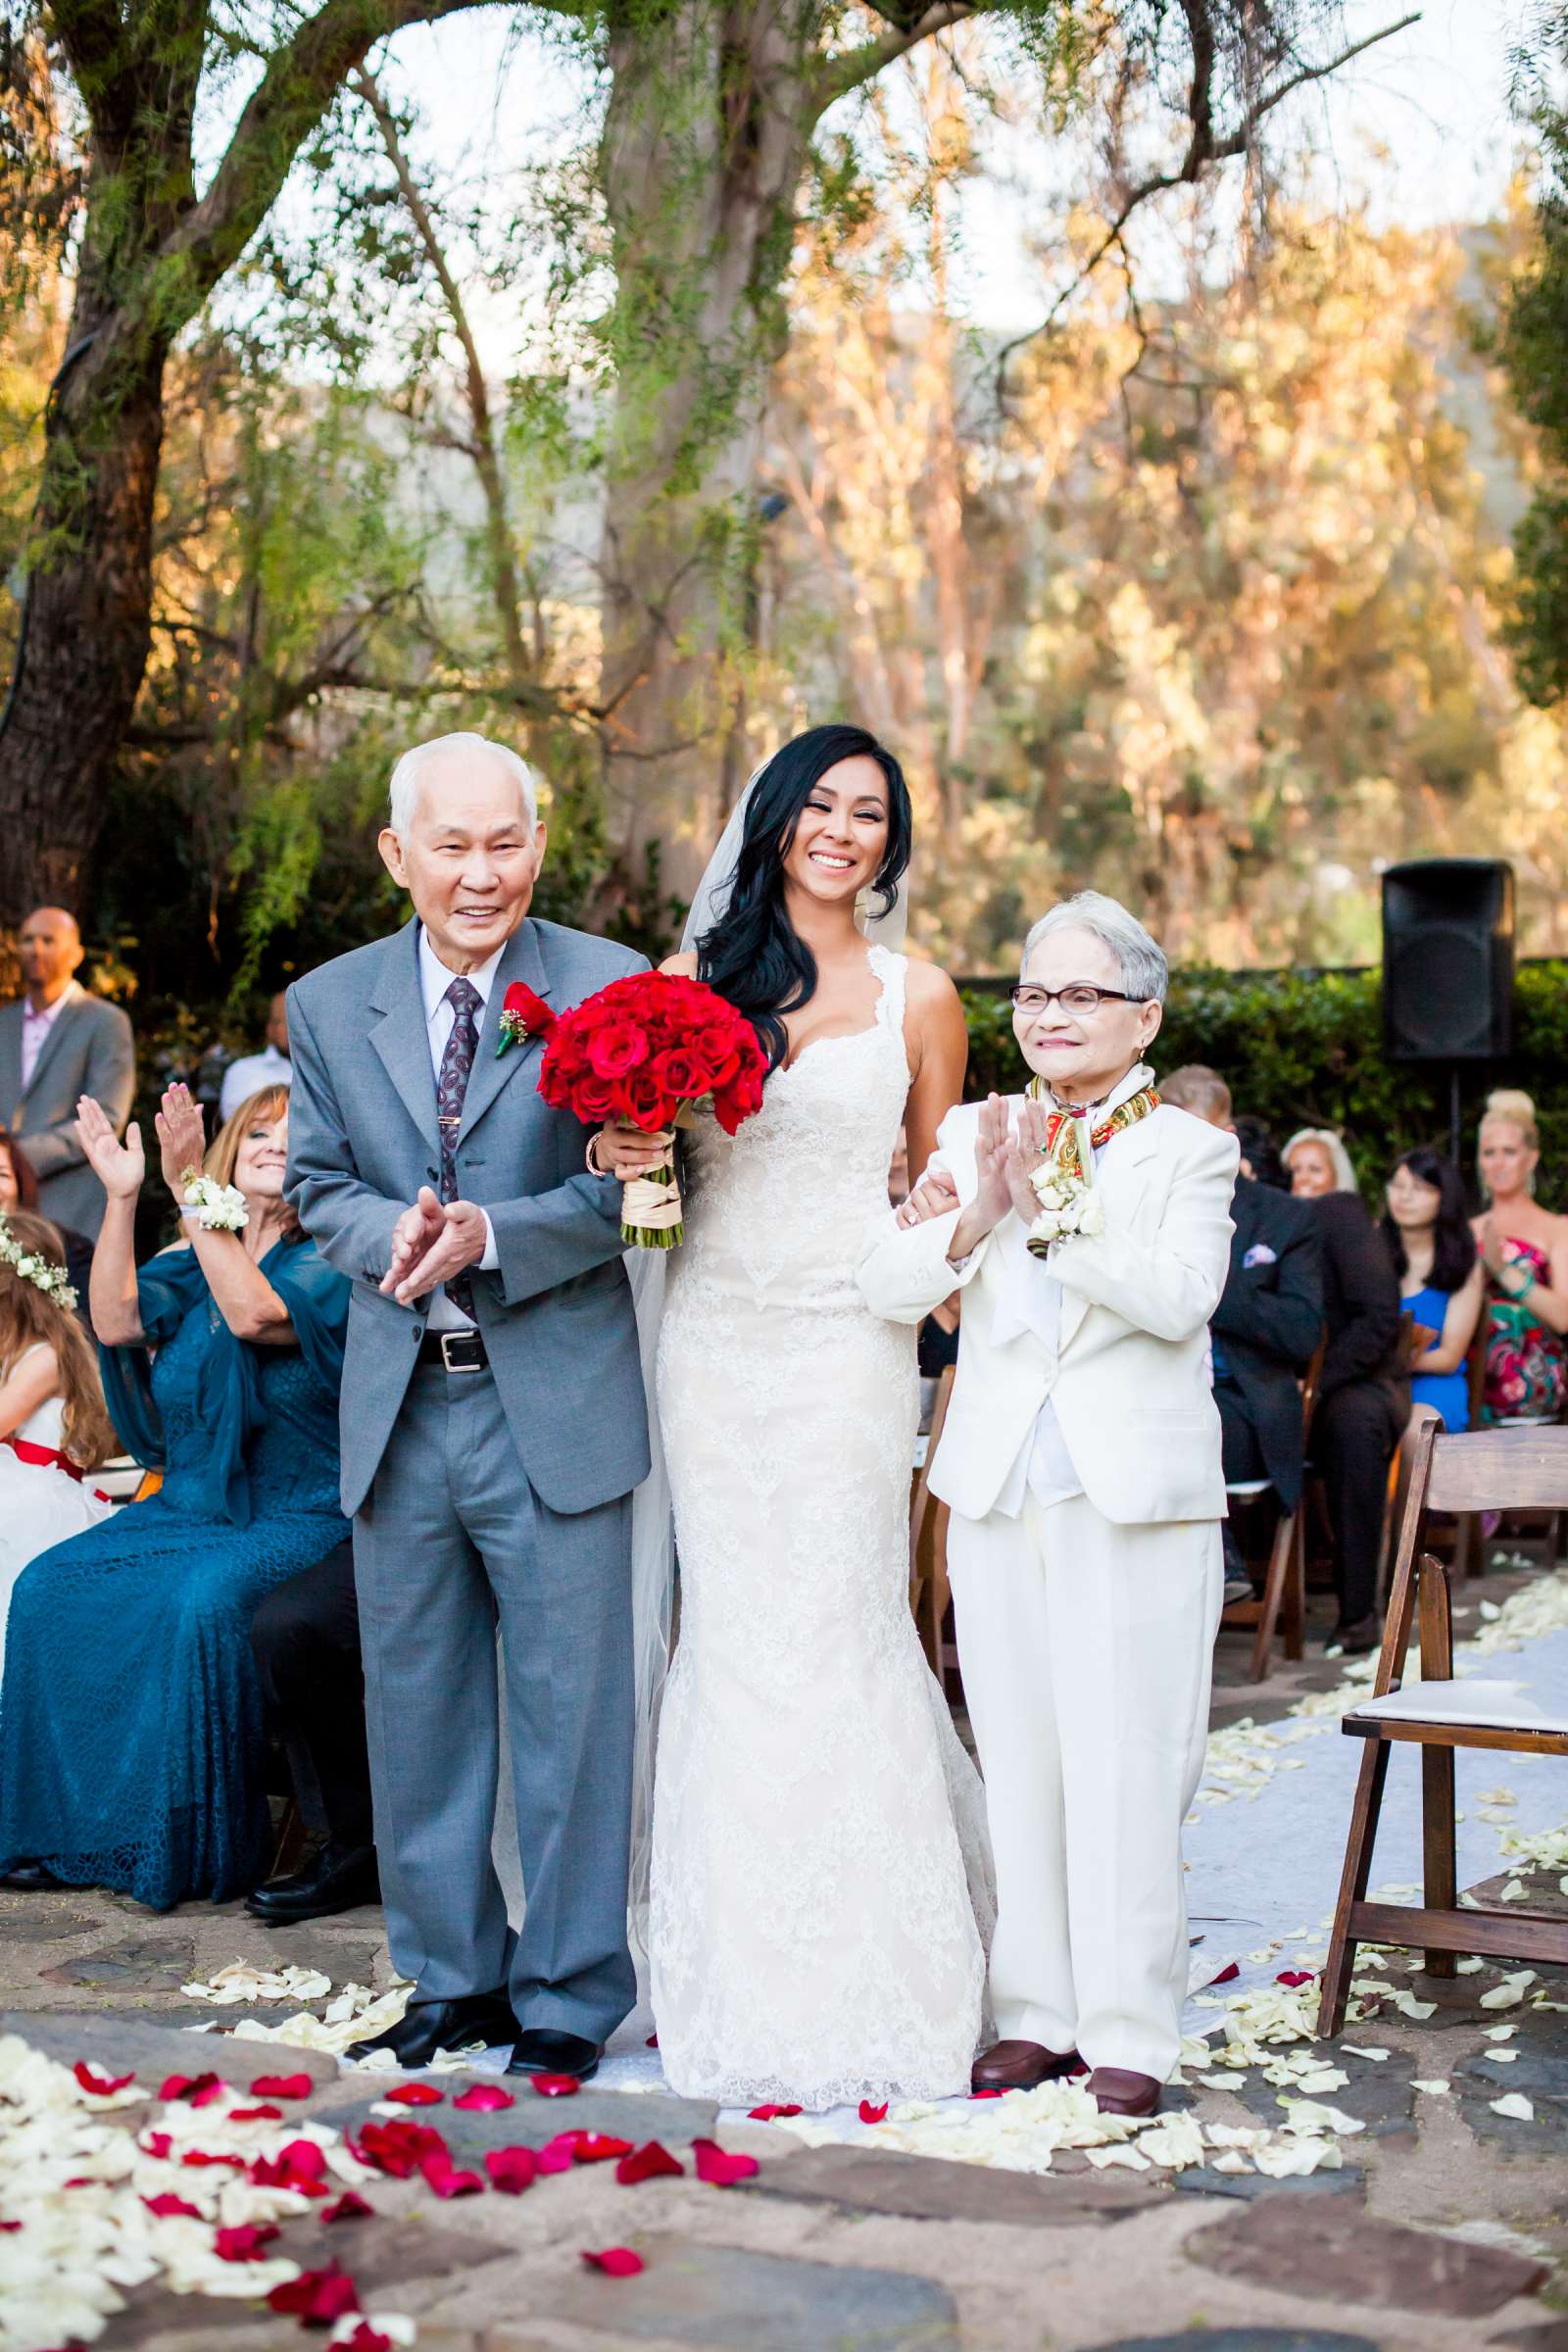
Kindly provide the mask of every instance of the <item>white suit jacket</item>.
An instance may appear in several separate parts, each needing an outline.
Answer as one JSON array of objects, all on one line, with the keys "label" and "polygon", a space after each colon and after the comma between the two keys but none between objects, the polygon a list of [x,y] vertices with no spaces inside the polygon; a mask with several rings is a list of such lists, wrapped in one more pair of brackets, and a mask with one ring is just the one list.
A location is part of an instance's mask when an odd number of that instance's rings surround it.
[{"label": "white suit jacket", "polygon": [[[960,1209],[905,1230],[891,1212],[868,1228],[858,1272],[861,1292],[873,1311],[897,1322],[916,1323],[957,1287],[965,1290],[956,1384],[929,1483],[933,1492],[965,1518],[980,1519],[992,1510],[1049,1395],[1089,1502],[1114,1524],[1217,1519],[1225,1514],[1220,1429],[1208,1369],[1207,1325],[1226,1280],[1232,1225],[1229,1210],[1239,1154],[1235,1138],[1173,1106],[1164,1105],[1109,1142],[1095,1167],[1105,1212],[1104,1234],[1056,1243],[1048,1263],[1063,1287],[1056,1350],[1053,1353],[1039,1328],[1039,1262],[1026,1251],[1024,1224],[1011,1211],[956,1272],[947,1258]],[[980,1105],[962,1104],[943,1121],[932,1164],[952,1174],[963,1205],[977,1190],[974,1149]],[[1008,1110],[1015,1125],[1022,1097],[1012,1097]]]}]

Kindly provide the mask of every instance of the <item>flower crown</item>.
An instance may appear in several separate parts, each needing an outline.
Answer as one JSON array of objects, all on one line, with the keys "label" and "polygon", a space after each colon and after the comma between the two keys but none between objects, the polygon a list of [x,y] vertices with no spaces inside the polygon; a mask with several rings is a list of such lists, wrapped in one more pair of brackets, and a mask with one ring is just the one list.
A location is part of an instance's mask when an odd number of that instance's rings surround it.
[{"label": "flower crown", "polygon": [[10,1265],[21,1279],[29,1283],[66,1311],[74,1311],[77,1304],[77,1292],[69,1280],[65,1269],[44,1256],[25,1250],[17,1240],[4,1212],[0,1210],[0,1261]]}]

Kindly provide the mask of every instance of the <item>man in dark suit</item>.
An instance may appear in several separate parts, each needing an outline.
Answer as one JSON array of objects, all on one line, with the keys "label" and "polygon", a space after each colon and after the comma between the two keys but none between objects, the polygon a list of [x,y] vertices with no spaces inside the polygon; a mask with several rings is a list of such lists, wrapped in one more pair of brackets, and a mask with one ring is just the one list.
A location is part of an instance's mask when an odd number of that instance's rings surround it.
[{"label": "man in dark suit", "polygon": [[1375,1648],[1382,1633],[1377,1591],[1389,1465],[1410,1413],[1410,1384],[1401,1326],[1401,1299],[1392,1258],[1365,1205],[1357,1194],[1337,1191],[1304,1202],[1315,1223],[1322,1254],[1327,1344],[1310,1442],[1312,1459],[1324,1478],[1341,1618],[1330,1640],[1350,1655]]},{"label": "man in dark suit", "polygon": [[[1226,1286],[1210,1325],[1215,1400],[1222,1420],[1224,1473],[1228,1485],[1267,1478],[1288,1512],[1298,1507],[1304,1478],[1300,1381],[1323,1332],[1324,1297],[1317,1226],[1309,1207],[1256,1180],[1245,1154],[1231,1205],[1234,1228]],[[1231,1096],[1221,1076],[1203,1065],[1187,1065],[1159,1083],[1160,1098],[1220,1128],[1233,1129]],[[1230,1522],[1225,1523],[1226,1600],[1250,1597],[1252,1589]]]},{"label": "man in dark suit", "polygon": [[119,1135],[129,1115],[134,1090],[134,1045],[125,1012],[84,990],[74,978],[84,954],[75,918],[64,908],[42,907],[27,916],[18,937],[24,996],[0,1007],[0,1121],[23,1147],[38,1182],[39,1213],[95,1241],[105,1214],[104,1189],[86,1160],[76,1134],[76,1105],[88,1094],[102,1105]]}]

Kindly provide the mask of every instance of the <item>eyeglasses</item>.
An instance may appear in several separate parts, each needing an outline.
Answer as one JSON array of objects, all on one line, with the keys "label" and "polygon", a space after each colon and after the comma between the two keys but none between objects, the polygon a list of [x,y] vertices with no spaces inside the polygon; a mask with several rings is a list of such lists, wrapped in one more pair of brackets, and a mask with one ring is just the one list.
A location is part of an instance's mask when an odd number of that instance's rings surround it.
[{"label": "eyeglasses", "polygon": [[1086,983],[1070,984],[1062,990],[1053,991],[1036,985],[1019,983],[1008,991],[1014,1010],[1030,1015],[1040,1014],[1048,1010],[1053,1002],[1059,1003],[1065,1012],[1074,1017],[1092,1016],[1104,1001],[1137,1002],[1128,992],[1111,990]]}]

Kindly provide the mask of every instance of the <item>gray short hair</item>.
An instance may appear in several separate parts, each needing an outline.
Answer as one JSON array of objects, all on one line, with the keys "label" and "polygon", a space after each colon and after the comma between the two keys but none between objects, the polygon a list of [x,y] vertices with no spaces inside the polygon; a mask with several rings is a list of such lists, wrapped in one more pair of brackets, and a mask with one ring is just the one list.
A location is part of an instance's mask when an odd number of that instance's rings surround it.
[{"label": "gray short hair", "polygon": [[1020,960],[1021,977],[1035,949],[1050,933],[1066,928],[1086,928],[1107,946],[1117,958],[1125,988],[1136,1002],[1165,1002],[1169,970],[1164,953],[1137,918],[1112,898],[1095,891],[1082,891],[1051,907],[1029,930]]},{"label": "gray short hair", "polygon": [[474,732],[461,731],[435,738],[407,750],[395,763],[389,782],[389,828],[402,839],[408,835],[417,804],[420,780],[425,767],[437,757],[456,752],[488,755],[514,774],[530,827],[538,823],[538,798],[536,780],[527,763],[509,747]]}]

